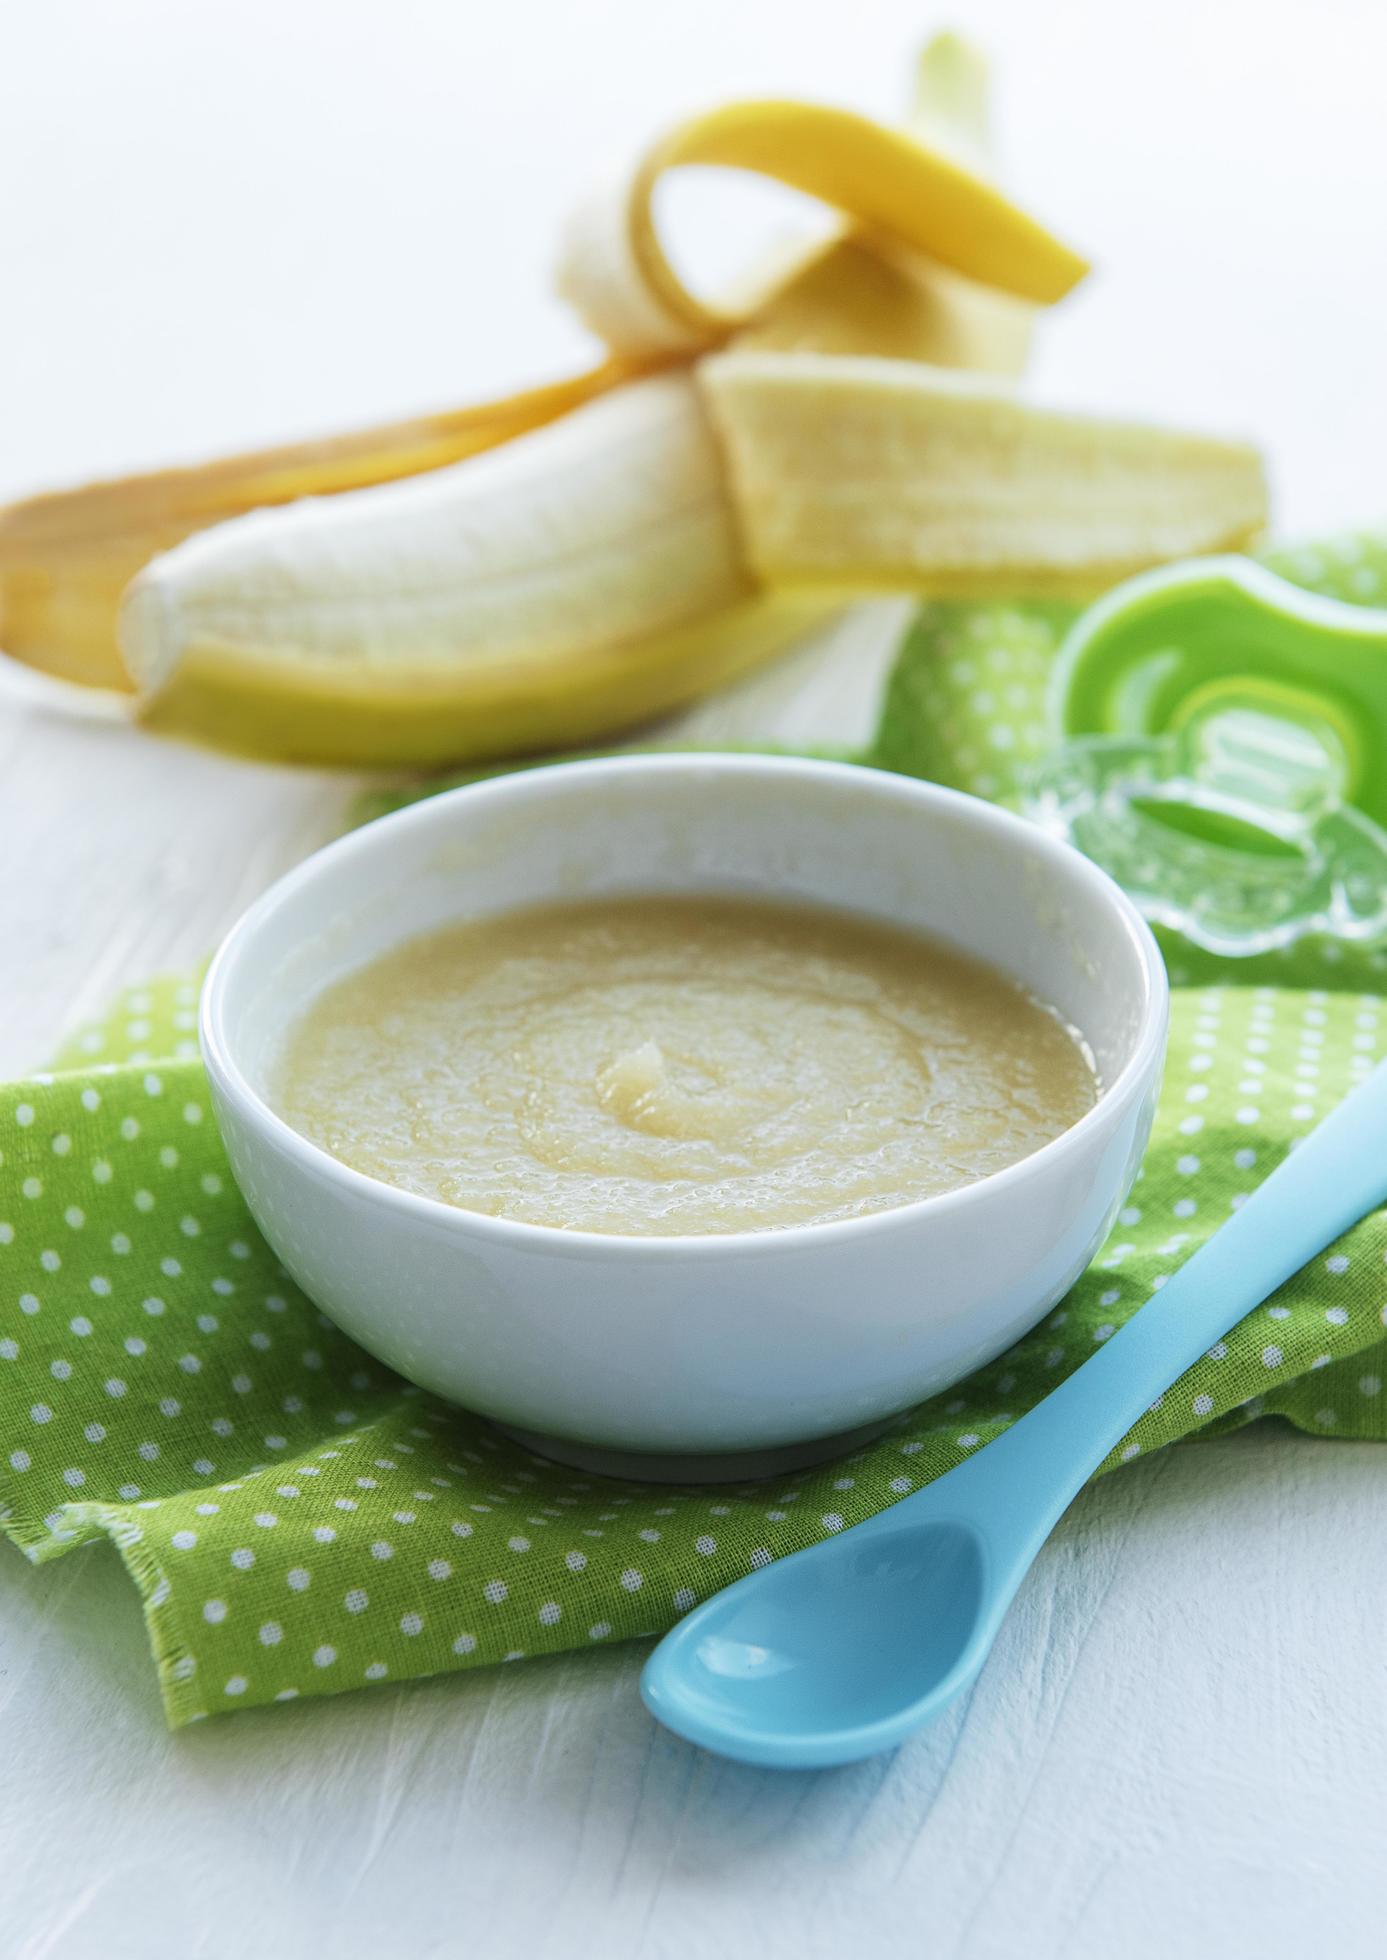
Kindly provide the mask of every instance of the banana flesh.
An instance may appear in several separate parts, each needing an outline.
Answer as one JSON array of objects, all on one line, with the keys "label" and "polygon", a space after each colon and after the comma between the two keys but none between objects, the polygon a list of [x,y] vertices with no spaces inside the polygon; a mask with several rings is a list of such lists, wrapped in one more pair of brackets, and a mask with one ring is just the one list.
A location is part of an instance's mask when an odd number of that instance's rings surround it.
[{"label": "banana flesh", "polygon": [[579,742],[668,710],[785,645],[830,608],[816,595],[765,596],[745,571],[718,450],[693,379],[684,372],[634,382],[490,453],[398,484],[251,514],[196,536],[156,559],[134,580],[121,607],[120,640],[154,726],[193,725],[203,737],[299,760],[329,760],[356,752],[392,762],[428,761],[445,752],[480,760],[543,744]]},{"label": "banana flesh", "polygon": [[92,687],[128,690],[132,683],[117,651],[114,620],[125,586],[155,554],[169,549],[191,534],[248,511],[389,482],[455,463],[556,419],[643,370],[611,359],[584,374],[480,406],[346,434],[37,497],[0,511],[0,645],[10,657],[47,674]]}]

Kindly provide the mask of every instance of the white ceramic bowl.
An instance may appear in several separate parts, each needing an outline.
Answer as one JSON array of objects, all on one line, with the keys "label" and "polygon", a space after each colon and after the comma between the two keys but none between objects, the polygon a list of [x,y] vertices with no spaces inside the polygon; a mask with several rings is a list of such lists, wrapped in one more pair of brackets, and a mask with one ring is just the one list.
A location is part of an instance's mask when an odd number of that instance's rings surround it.
[{"label": "white ceramic bowl", "polygon": [[[492,1417],[563,1460],[648,1474],[740,1474],[812,1460],[985,1363],[1031,1328],[1085,1268],[1130,1188],[1147,1138],[1162,1062],[1167,1012],[1165,971],[1148,929],[1117,886],[1084,857],[995,806],[897,775],[812,761],[680,755],[595,761],[517,773],[428,800],[339,840],[291,873],[249,909],[222,947],[204,989],[200,1035],[218,1119],[236,1178],[263,1233],[302,1288],[363,1346],[424,1387]],[[576,1233],[471,1213],[395,1189],[346,1167],[286,1126],[266,1101],[266,1085],[290,1023],[325,985],[415,933],[519,905],[623,892],[756,894],[848,910],[940,935],[1020,979],[1086,1035],[1106,1085],[1096,1105],[1062,1135],[1020,1163],[957,1191],[868,1217],[761,1233],[655,1238]]]}]

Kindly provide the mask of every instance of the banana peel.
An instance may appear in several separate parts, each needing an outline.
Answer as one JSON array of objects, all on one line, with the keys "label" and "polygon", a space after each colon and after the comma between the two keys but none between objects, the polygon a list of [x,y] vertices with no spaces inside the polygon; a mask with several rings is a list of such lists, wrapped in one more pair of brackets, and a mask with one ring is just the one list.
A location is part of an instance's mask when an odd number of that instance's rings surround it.
[{"label": "banana peel", "polygon": [[1087,597],[1151,565],[1194,554],[1239,549],[1255,539],[1265,520],[1266,488],[1260,456],[1249,444],[1038,407],[986,376],[948,373],[910,361],[791,352],[735,351],[704,359],[698,375],[722,441],[748,563],[767,586],[873,592],[921,589],[942,597]]},{"label": "banana peel", "polygon": [[579,210],[571,224],[559,264],[558,289],[599,337],[616,353],[696,352],[725,338],[760,309],[756,300],[732,312],[698,297],[676,271],[662,244],[653,209],[656,186],[666,171],[691,165],[724,167],[764,175],[848,215],[856,226],[986,286],[1042,305],[1063,298],[1086,273],[1087,264],[965,163],[922,141],[912,130],[894,130],[846,111],[808,103],[765,101],[732,104],[685,124],[655,145],[630,177]]},{"label": "banana peel", "polygon": [[[1130,498],[1122,539],[1085,504],[1019,539],[1027,512],[973,511],[968,549],[920,508],[947,501],[950,454],[972,501],[1050,495],[1066,464],[1063,438],[1017,479],[995,401],[979,396],[945,442],[917,398],[940,368],[1014,375],[1024,362],[1036,307],[1061,298],[1083,274],[1083,261],[999,192],[986,176],[986,75],[979,58],[952,36],[925,50],[909,127],[899,131],[817,104],[732,104],[661,139],[618,187],[584,209],[568,234],[559,285],[612,350],[591,372],[497,403],[379,430],[40,499],[0,513],[0,642],[14,659],[92,687],[136,689],[129,711],[151,727],[269,756],[327,762],[414,764],[478,760],[600,739],[685,703],[794,643],[859,587],[962,590],[994,578],[1090,577],[1101,566],[1229,543],[1258,521],[1245,452],[1221,476],[1207,455],[1192,456],[1193,521],[1160,529]],[[829,239],[770,264],[739,292],[708,302],[678,278],[654,222],[654,187],[665,171],[691,163],[758,172],[825,200],[839,215]],[[805,411],[828,440],[818,465],[789,422]],[[1183,495],[1180,455],[1155,443],[1171,503]],[[905,388],[910,440],[892,429],[891,391]],[[1131,436],[1124,451],[1127,484],[1153,452]],[[815,512],[855,505],[847,541]],[[1080,473],[1095,496],[1110,494],[1114,477],[1097,466]],[[872,484],[898,506],[868,515]],[[805,383],[805,360],[829,371]]]}]

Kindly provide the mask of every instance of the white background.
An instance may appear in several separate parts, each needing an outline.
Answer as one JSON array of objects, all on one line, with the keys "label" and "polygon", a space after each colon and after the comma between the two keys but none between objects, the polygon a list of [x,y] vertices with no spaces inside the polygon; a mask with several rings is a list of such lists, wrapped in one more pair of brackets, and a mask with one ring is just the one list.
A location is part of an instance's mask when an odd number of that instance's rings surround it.
[{"label": "white background", "polygon": [[[230,1718],[171,1741],[162,1731],[134,1593],[103,1552],[35,1572],[0,1551],[0,1956],[286,1956],[851,1955],[889,1950],[953,1960],[1380,1954],[1387,1791],[1387,1452],[1263,1432],[1154,1459],[1086,1494],[1043,1559],[970,1703],[891,1759],[839,1774],[774,1777],[728,1768],[653,1730],[633,1695],[638,1652],[607,1653]],[[452,0],[217,0],[12,0],[0,9],[0,496],[457,402],[576,366],[590,350],[545,291],[551,237],[575,187],[669,117],[732,93],[805,92],[892,114],[926,16],[897,0]],[[961,0],[955,17],[1000,56],[1002,151],[1010,180],[1101,268],[1043,329],[1035,384],[1057,398],[1254,432],[1267,443],[1286,527],[1387,519],[1385,9],[1374,0]],[[255,891],[338,824],[351,780],[233,763],[0,701],[0,1069],[20,1069],[122,980],[198,959]],[[685,216],[704,245],[732,221],[726,204],[694,199]]]}]

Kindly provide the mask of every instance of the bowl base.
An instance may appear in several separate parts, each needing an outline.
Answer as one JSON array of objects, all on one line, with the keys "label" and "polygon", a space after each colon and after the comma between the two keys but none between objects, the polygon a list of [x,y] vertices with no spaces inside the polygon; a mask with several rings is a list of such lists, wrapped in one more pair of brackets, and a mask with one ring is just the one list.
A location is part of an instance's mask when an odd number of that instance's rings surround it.
[{"label": "bowl base", "polygon": [[877,1438],[900,1418],[890,1417],[847,1431],[801,1443],[764,1449],[709,1454],[629,1451],[592,1446],[494,1421],[493,1428],[535,1454],[566,1466],[610,1478],[657,1483],[732,1483],[783,1476],[842,1455]]}]

